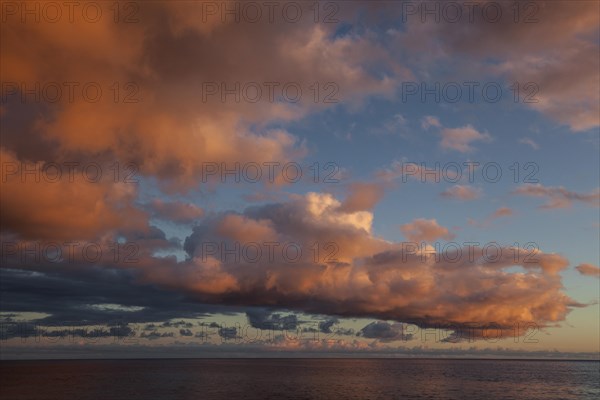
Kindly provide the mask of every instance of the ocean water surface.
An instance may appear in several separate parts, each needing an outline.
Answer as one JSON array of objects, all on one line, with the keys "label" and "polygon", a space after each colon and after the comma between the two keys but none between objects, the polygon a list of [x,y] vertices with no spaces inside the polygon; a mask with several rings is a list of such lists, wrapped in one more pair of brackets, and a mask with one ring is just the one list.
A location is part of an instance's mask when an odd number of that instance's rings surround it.
[{"label": "ocean water surface", "polygon": [[400,399],[600,399],[600,361],[457,360],[453,359],[153,359],[149,360],[76,360],[0,361],[0,399],[106,399],[189,399]]}]

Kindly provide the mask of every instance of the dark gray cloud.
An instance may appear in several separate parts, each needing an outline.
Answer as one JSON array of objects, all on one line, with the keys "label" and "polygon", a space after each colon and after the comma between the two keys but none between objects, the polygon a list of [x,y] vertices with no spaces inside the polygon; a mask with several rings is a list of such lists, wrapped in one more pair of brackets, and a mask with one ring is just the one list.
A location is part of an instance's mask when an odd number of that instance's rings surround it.
[{"label": "dark gray cloud", "polygon": [[383,342],[387,342],[400,340],[404,341],[411,340],[413,336],[412,334],[405,334],[404,329],[405,325],[400,323],[391,324],[383,321],[375,321],[362,328],[357,335],[372,339],[377,339]]},{"label": "dark gray cloud", "polygon": [[189,322],[181,321],[164,321],[161,326],[164,327],[171,327],[178,328],[182,327],[186,328],[190,328],[194,326],[193,323]]},{"label": "dark gray cloud", "polygon": [[189,329],[180,329],[179,332],[180,336],[188,336],[190,337],[194,335],[194,333]]},{"label": "dark gray cloud", "polygon": [[127,324],[120,324],[111,326],[97,327],[76,327],[74,326],[68,327],[63,324],[55,326],[44,326],[28,322],[4,322],[0,324],[0,340],[7,340],[17,338],[25,339],[30,338],[84,338],[90,340],[104,338],[116,338],[114,339],[137,336],[135,330]]},{"label": "dark gray cloud", "polygon": [[248,321],[252,327],[264,330],[296,330],[299,322],[297,316],[294,314],[284,315],[263,309],[257,308],[246,311]]},{"label": "dark gray cloud", "polygon": [[163,332],[153,331],[148,333],[144,332],[141,333],[140,337],[145,339],[154,340],[162,338],[170,337],[174,337],[174,333],[172,332]]},{"label": "dark gray cloud", "polygon": [[220,337],[226,340],[236,339],[240,337],[238,335],[237,328],[235,327],[221,327],[223,328],[219,328],[218,333]]},{"label": "dark gray cloud", "polygon": [[339,320],[336,318],[331,318],[324,321],[319,322],[319,328],[320,332],[325,333],[331,333],[332,331],[331,329],[334,325],[339,323]]},{"label": "dark gray cloud", "polygon": [[191,328],[193,323],[177,320],[181,318],[202,318],[216,313],[231,314],[243,312],[242,308],[200,304],[185,295],[158,288],[152,285],[135,284],[135,275],[129,270],[113,270],[86,267],[65,269],[49,266],[45,269],[31,270],[0,268],[0,289],[2,293],[2,301],[0,311],[10,312],[13,319],[18,313],[27,312],[45,313],[50,315],[34,321],[38,326],[57,326],[61,325],[77,326],[125,323],[137,324],[142,323],[158,323],[145,326],[150,330],[158,327]]}]

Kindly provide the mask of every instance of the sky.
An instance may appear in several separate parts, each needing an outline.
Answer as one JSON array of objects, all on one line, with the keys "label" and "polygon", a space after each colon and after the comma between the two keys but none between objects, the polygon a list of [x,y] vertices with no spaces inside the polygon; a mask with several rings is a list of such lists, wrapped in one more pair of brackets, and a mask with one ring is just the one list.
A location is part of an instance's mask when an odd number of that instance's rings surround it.
[{"label": "sky", "polygon": [[164,1],[134,2],[1,2],[1,27],[0,336],[2,358],[155,357],[406,357],[599,358],[600,350],[600,134],[600,4],[596,1],[451,2],[375,1],[222,2]]}]

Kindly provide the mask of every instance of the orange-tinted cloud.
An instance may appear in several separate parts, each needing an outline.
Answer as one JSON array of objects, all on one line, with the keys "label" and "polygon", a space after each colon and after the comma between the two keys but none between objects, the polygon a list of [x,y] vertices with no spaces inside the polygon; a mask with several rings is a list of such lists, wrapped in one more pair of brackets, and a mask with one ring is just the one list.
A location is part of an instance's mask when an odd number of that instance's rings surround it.
[{"label": "orange-tinted cloud", "polygon": [[467,185],[455,185],[441,193],[441,196],[446,198],[455,199],[466,201],[475,200],[481,196],[481,190],[472,187]]},{"label": "orange-tinted cloud", "polygon": [[[413,54],[425,46],[429,51],[418,56],[421,63],[454,63],[469,75],[469,82],[477,75],[482,80],[491,76],[508,81],[510,85],[519,81],[520,101],[551,118],[568,126],[574,132],[600,127],[600,84],[597,34],[600,23],[600,4],[594,1],[573,2],[544,0],[532,1],[522,5],[515,23],[514,2],[481,0],[474,2],[457,4],[463,17],[458,21],[452,21],[445,18],[435,19],[435,14],[424,18],[418,13],[407,19],[406,30],[398,35],[398,45],[401,50],[411,49]],[[492,22],[480,13],[486,4],[494,4],[502,9],[502,15],[499,20]],[[415,2],[414,7],[425,7],[423,2]]]},{"label": "orange-tinted cloud", "polygon": [[88,174],[83,172],[81,165],[70,168],[62,164],[44,170],[43,164],[30,161],[20,161],[12,154],[1,149],[0,154],[2,161],[2,176],[0,184],[0,199],[2,206],[0,220],[3,231],[18,234],[24,238],[35,239],[52,239],[63,240],[92,239],[107,235],[115,235],[136,232],[148,232],[147,214],[134,206],[137,195],[137,188],[135,184],[114,180],[113,171],[108,172],[108,164],[104,169],[88,168]]},{"label": "orange-tinted cloud", "polygon": [[343,211],[347,212],[362,211],[367,211],[372,209],[384,195],[384,190],[383,186],[375,183],[365,183],[359,182],[350,185],[348,195],[341,206]]},{"label": "orange-tinted cloud", "polygon": [[455,236],[446,228],[439,225],[435,219],[417,219],[409,223],[405,224],[401,226],[401,230],[406,238],[410,241],[419,243],[423,241],[429,242],[433,242],[437,239],[451,240]]},{"label": "orange-tinted cloud", "polygon": [[600,277],[600,269],[599,267],[589,263],[583,263],[575,267],[582,275],[598,277]]},{"label": "orange-tinted cloud", "polygon": [[[116,23],[109,17],[92,24],[79,20],[72,23],[63,17],[58,23],[23,24],[19,17],[9,17],[1,27],[3,83],[17,83],[3,110],[3,117],[19,114],[23,107],[41,107],[35,118],[26,125],[3,124],[3,145],[20,159],[24,157],[48,161],[65,158],[90,160],[101,158],[137,163],[141,176],[154,176],[166,189],[183,191],[204,183],[199,179],[204,163],[215,163],[222,169],[232,168],[235,163],[287,162],[305,156],[306,148],[289,131],[266,129],[268,123],[295,120],[341,102],[355,106],[372,94],[392,96],[397,78],[377,76],[369,72],[368,64],[377,59],[389,65],[390,58],[386,51],[366,36],[333,36],[333,25],[316,24],[308,17],[297,23],[235,23],[232,18],[223,23],[219,17],[203,22],[203,4],[176,3],[139,3],[138,23]],[[36,100],[28,91],[40,85],[42,94],[49,82],[58,82],[63,94],[60,100],[51,104]],[[81,93],[89,82],[102,91],[99,100],[92,102]],[[48,145],[46,151],[35,154],[23,136]],[[66,83],[73,82],[74,94],[71,100]],[[407,73],[396,68],[399,75]]]},{"label": "orange-tinted cloud", "polygon": [[511,216],[514,214],[513,210],[507,207],[500,207],[493,213],[491,217],[494,218],[498,218],[507,216]]},{"label": "orange-tinted cloud", "polygon": [[467,219],[469,225],[481,228],[489,227],[493,220],[500,218],[507,217],[514,215],[514,211],[508,207],[501,207],[486,217],[484,221],[480,222],[470,218]]},{"label": "orange-tinted cloud", "polygon": [[600,206],[600,189],[596,189],[595,191],[588,193],[579,193],[567,190],[563,187],[547,187],[540,184],[526,184],[519,187],[512,192],[514,194],[535,197],[540,197],[544,198],[548,201],[539,208],[543,209],[564,208],[571,206],[573,202],[579,202],[597,207]]},{"label": "orange-tinted cloud", "polygon": [[442,141],[440,142],[440,146],[445,149],[449,149],[458,151],[462,153],[472,152],[475,148],[470,143],[478,141],[488,142],[491,140],[491,136],[487,133],[482,133],[473,128],[471,125],[458,128],[445,128],[441,130]]},{"label": "orange-tinted cloud", "polygon": [[[563,294],[559,272],[568,267],[569,261],[559,255],[507,247],[484,254],[484,246],[462,247],[460,253],[415,252],[400,243],[393,243],[377,238],[370,233],[370,218],[360,212],[346,213],[341,210],[341,203],[329,195],[313,193],[293,199],[289,202],[249,208],[244,214],[227,213],[204,220],[186,240],[185,248],[192,259],[177,264],[166,259],[149,262],[139,272],[141,280],[183,291],[205,302],[228,302],[279,307],[296,310],[346,316],[367,316],[412,323],[423,326],[475,323],[485,325],[493,322],[504,329],[519,321],[534,321],[542,327],[562,321],[571,308],[580,305]],[[270,259],[264,247],[260,258],[239,256],[221,252],[206,244],[215,244],[231,251],[238,240],[250,240],[254,245],[269,241],[278,244]],[[427,229],[420,229],[415,240],[434,239],[450,233],[435,222],[423,220]],[[315,243],[332,243],[336,245],[333,259],[322,256],[315,261]],[[303,254],[291,263],[281,251],[285,243],[299,244]],[[248,235],[232,236],[237,226],[247,230]],[[522,267],[525,272],[507,272],[514,265]],[[242,248],[250,242],[238,242]]]}]

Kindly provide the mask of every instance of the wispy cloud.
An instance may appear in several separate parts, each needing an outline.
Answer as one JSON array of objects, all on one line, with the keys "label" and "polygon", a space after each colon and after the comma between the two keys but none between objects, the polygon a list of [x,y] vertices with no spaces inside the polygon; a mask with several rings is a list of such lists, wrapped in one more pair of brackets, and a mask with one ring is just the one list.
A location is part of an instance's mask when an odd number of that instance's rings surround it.
[{"label": "wispy cloud", "polygon": [[474,142],[491,142],[491,136],[486,132],[480,132],[470,125],[467,125],[459,128],[443,128],[441,131],[442,141],[440,142],[440,146],[445,149],[459,151],[457,152],[466,153],[474,151],[475,149],[471,144]]},{"label": "wispy cloud", "polygon": [[514,194],[533,197],[539,197],[544,198],[548,201],[539,207],[543,209],[550,209],[571,207],[574,201],[597,207],[600,206],[600,189],[596,189],[595,191],[588,193],[581,193],[570,191],[562,187],[547,187],[540,184],[526,184],[519,187],[512,192]]},{"label": "wispy cloud", "polygon": [[521,138],[520,140],[519,138],[519,143],[528,145],[529,146],[534,150],[539,150],[540,146],[533,140],[529,138]]},{"label": "wispy cloud", "polygon": [[467,185],[455,185],[442,192],[440,195],[445,198],[461,200],[465,201],[469,201],[477,199],[482,195],[481,189],[475,188],[471,186]]}]

